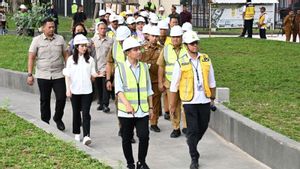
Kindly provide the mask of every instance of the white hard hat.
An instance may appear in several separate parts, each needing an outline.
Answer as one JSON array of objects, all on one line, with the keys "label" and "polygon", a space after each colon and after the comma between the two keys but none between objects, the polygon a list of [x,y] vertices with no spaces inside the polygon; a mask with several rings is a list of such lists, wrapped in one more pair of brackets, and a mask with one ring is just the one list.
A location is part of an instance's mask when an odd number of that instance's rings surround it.
[{"label": "white hard hat", "polygon": [[159,7],[158,11],[165,11],[164,7],[160,6],[162,7]]},{"label": "white hard hat", "polygon": [[146,11],[141,11],[140,13],[140,17],[141,16],[148,18],[149,17],[149,13]]},{"label": "white hard hat", "polygon": [[168,24],[170,21],[170,17],[166,17],[165,20]]},{"label": "white hard hat", "polygon": [[121,41],[125,40],[127,38],[131,35],[131,33],[130,29],[126,26],[119,26],[116,31],[116,40]]},{"label": "white hard hat", "polygon": [[183,31],[181,27],[179,25],[175,25],[177,26],[172,27],[170,31],[170,35],[171,37],[174,36],[182,36],[183,35]]},{"label": "white hard hat", "polygon": [[123,25],[125,21],[124,17],[120,15],[117,16],[118,20],[118,24],[120,25]]},{"label": "white hard hat", "polygon": [[198,41],[200,40],[196,32],[192,31],[188,31],[183,34],[183,38],[181,39],[183,39],[183,43],[187,43],[188,44],[193,42]]},{"label": "white hard hat", "polygon": [[152,12],[150,16],[149,19],[150,17],[150,22],[156,24],[157,24],[159,20],[157,15],[153,13]]},{"label": "white hard hat", "polygon": [[27,7],[23,4],[21,4],[19,8],[22,9],[27,9]]},{"label": "white hard hat", "polygon": [[126,23],[130,25],[134,23],[136,23],[135,18],[131,16],[132,17],[128,17],[126,20]]},{"label": "white hard hat", "polygon": [[99,12],[99,16],[104,16],[106,14],[105,10],[100,10]]},{"label": "white hard hat", "polygon": [[111,22],[116,21],[118,21],[118,16],[113,14],[112,13],[109,17],[109,21]]},{"label": "white hard hat", "polygon": [[162,20],[160,21],[159,21],[157,26],[161,29],[169,29],[169,27],[168,22],[167,22],[163,20]]},{"label": "white hard hat", "polygon": [[149,34],[151,26],[149,25],[145,25],[143,28],[142,33],[144,34],[148,33],[146,34]]},{"label": "white hard hat", "polygon": [[106,14],[112,14],[113,13],[112,9],[108,8],[106,10]]},{"label": "white hard hat", "polygon": [[192,31],[192,24],[189,22],[185,22],[182,26],[182,30],[185,31]]},{"label": "white hard hat", "polygon": [[79,34],[75,36],[74,39],[73,44],[75,45],[84,44],[88,44],[89,42],[87,38],[83,35],[81,34]]},{"label": "white hard hat", "polygon": [[123,46],[123,51],[127,51],[129,49],[141,46],[141,45],[136,39],[132,37],[128,37],[128,38],[124,40],[123,44],[122,48]]},{"label": "white hard hat", "polygon": [[157,26],[151,26],[149,30],[149,35],[161,36],[160,35],[160,28]]},{"label": "white hard hat", "polygon": [[143,17],[139,17],[136,19],[136,23],[141,22],[145,23],[145,19]]}]

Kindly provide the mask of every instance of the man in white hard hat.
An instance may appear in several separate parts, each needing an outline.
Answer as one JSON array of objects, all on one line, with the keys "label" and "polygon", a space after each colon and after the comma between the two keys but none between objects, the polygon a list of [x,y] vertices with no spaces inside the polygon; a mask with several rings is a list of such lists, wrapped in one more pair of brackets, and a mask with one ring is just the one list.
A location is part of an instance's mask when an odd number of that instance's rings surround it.
[{"label": "man in white hard hat", "polygon": [[153,13],[152,12],[149,18],[149,21],[151,26],[157,26],[159,19],[157,15]]},{"label": "man in white hard hat", "polygon": [[183,104],[184,110],[186,114],[187,126],[187,143],[189,148],[189,152],[191,157],[191,162],[190,169],[199,169],[199,164],[198,160],[200,156],[199,152],[197,151],[197,147],[198,143],[201,139],[208,127],[210,116],[210,104],[214,105],[216,84],[215,80],[213,67],[209,57],[205,54],[199,52],[199,39],[197,33],[192,31],[189,31],[183,34],[183,42],[186,46],[188,51],[185,55],[178,59],[174,66],[170,88],[172,99],[170,100],[171,104],[170,112],[174,112],[176,108],[176,102],[173,98],[177,95],[178,91]]},{"label": "man in white hard hat", "polygon": [[160,21],[165,19],[166,17],[164,14],[165,10],[163,6],[160,6],[158,10],[159,11],[158,16],[158,17]]},{"label": "man in white hard hat", "polygon": [[[165,45],[158,59],[157,64],[159,65],[158,74],[158,82],[159,88],[161,92],[167,91],[168,99],[169,101],[170,99],[170,83],[172,80],[172,74],[176,60],[180,58],[182,56],[187,53],[186,47],[182,44],[182,36],[183,32],[181,27],[177,25],[172,28],[171,29],[170,35],[172,39],[172,44],[169,44]],[[171,118],[172,122],[173,130],[170,136],[172,138],[176,138],[180,136],[181,134],[180,128],[181,112],[181,103],[180,99],[176,99],[176,108],[175,112],[170,112],[171,114]],[[186,131],[186,122],[184,112],[182,115],[183,127],[183,131],[181,132],[185,133]]]},{"label": "man in white hard hat", "polygon": [[132,16],[131,16],[126,19],[126,23],[131,32],[131,36],[137,37],[136,26],[136,22],[134,17]]},{"label": "man in white hard hat", "polygon": [[148,41],[149,29],[150,31],[151,26],[150,25],[146,25],[143,27],[143,31],[142,32],[144,36],[144,43]]},{"label": "man in white hard hat", "polygon": [[160,128],[158,126],[158,121],[159,115],[161,111],[161,92],[159,91],[158,84],[158,66],[156,63],[159,56],[163,47],[163,46],[159,45],[158,42],[160,34],[160,29],[156,26],[152,26],[150,29],[148,38],[149,40],[145,45],[144,43],[142,52],[143,54],[141,59],[139,60],[141,61],[148,64],[150,66],[149,70],[151,79],[152,87],[152,89],[154,93],[152,97],[153,99],[153,117],[150,121],[150,130],[154,131],[155,132],[160,132]]},{"label": "man in white hard hat", "polygon": [[145,39],[143,33],[142,33],[144,25],[145,25],[145,19],[142,17],[138,17],[136,20],[136,30],[138,39],[140,39],[142,43],[143,43]]},{"label": "man in white hard hat", "polygon": [[117,71],[115,71],[115,92],[119,99],[117,107],[118,109],[118,115],[122,128],[122,144],[123,152],[127,162],[127,169],[135,169],[135,164],[133,155],[132,150],[132,145],[131,140],[133,136],[133,131],[135,127],[139,140],[139,145],[138,156],[137,169],[150,169],[146,163],[146,158],[148,150],[149,140],[149,116],[152,117],[153,111],[152,97],[153,93],[151,86],[151,82],[149,74],[148,66],[144,63],[139,61],[142,56],[140,48],[140,44],[137,40],[132,37],[130,37],[124,40],[123,46],[123,50],[127,58],[125,62],[119,63],[117,65]]},{"label": "man in white hard hat", "polygon": [[118,27],[118,16],[114,14],[113,14],[109,16],[109,20],[110,24],[108,27],[107,36],[114,39],[115,37],[116,31]]},{"label": "man in white hard hat", "polygon": [[95,80],[98,90],[98,100],[99,106],[96,110],[101,110],[106,113],[110,112],[109,105],[109,93],[106,88],[106,70],[107,58],[106,58],[110,49],[113,44],[113,39],[109,38],[106,34],[107,28],[107,24],[103,22],[99,22],[97,25],[97,29],[98,35],[93,38],[92,37],[93,49],[95,55],[94,57],[96,65],[96,70],[99,76]]}]

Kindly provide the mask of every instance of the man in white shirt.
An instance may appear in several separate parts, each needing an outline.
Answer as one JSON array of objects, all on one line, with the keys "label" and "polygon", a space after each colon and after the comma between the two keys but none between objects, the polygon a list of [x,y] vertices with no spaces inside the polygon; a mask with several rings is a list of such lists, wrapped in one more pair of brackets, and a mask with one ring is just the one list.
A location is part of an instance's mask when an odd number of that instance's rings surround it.
[{"label": "man in white shirt", "polygon": [[268,17],[266,11],[265,13],[266,9],[265,7],[261,7],[260,10],[261,14],[260,15],[258,24],[260,36],[261,39],[266,39],[266,35],[267,23]]},{"label": "man in white shirt", "polygon": [[180,98],[182,101],[183,107],[186,114],[187,130],[187,141],[189,148],[189,152],[191,157],[191,161],[190,169],[198,169],[199,165],[198,160],[200,156],[199,152],[197,151],[197,147],[198,143],[201,139],[208,127],[210,116],[210,105],[214,103],[215,95],[215,90],[216,84],[214,76],[214,71],[212,65],[208,56],[204,54],[198,52],[198,43],[199,39],[196,32],[190,31],[183,34],[183,41],[188,49],[188,53],[179,58],[175,64],[170,88],[171,95],[170,104],[171,105],[170,112],[172,114],[174,114],[176,106],[176,94],[179,89]]}]

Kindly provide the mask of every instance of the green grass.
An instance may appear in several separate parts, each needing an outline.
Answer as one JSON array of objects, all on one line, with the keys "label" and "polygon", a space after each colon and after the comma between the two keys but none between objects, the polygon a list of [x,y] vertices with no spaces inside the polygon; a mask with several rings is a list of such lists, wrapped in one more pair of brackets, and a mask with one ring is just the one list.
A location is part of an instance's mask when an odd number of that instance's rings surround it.
[{"label": "green grass", "polygon": [[14,114],[5,110],[0,109],[0,138],[0,168],[41,168],[45,169],[49,168],[77,168],[96,169],[94,168],[103,169],[107,169],[111,168],[102,164],[97,160],[93,159],[88,155],[83,152],[78,150],[70,143],[66,143],[57,139],[52,135],[45,132],[33,125],[18,117]]},{"label": "green grass", "polygon": [[[300,55],[299,44],[274,41],[269,41],[256,39],[228,38],[211,38],[209,39],[201,39],[201,51],[207,53],[212,59],[214,66],[216,77],[218,87],[229,87],[231,91],[230,94],[230,103],[226,105],[232,109],[261,124],[300,142],[300,78]],[[0,40],[0,67],[21,71],[26,71],[27,59],[27,53],[30,43],[30,38],[17,38],[14,36],[4,36],[5,40]]]},{"label": "green grass", "polygon": [[201,44],[202,51],[211,57],[214,65],[216,78],[217,82],[217,86],[230,87],[230,104],[227,104],[228,107],[261,124],[300,142],[300,64],[300,55],[299,44],[274,41],[270,41],[255,39],[229,38],[212,38],[210,39],[202,39]]}]

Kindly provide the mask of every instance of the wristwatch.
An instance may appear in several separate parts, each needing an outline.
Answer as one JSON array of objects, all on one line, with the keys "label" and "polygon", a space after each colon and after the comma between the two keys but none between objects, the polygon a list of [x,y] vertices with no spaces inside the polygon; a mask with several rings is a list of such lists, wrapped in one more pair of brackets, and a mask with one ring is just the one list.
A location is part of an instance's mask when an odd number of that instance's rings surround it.
[{"label": "wristwatch", "polygon": [[32,77],[33,76],[32,73],[28,73],[28,77]]}]

